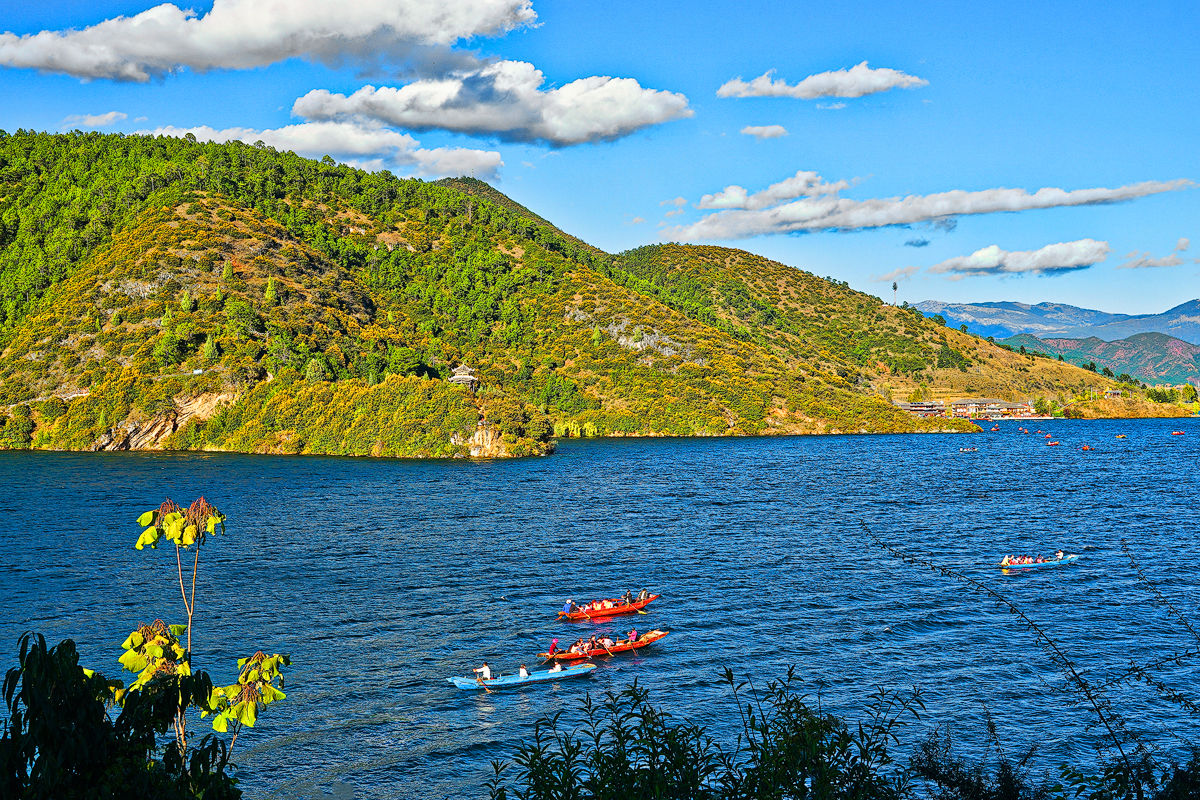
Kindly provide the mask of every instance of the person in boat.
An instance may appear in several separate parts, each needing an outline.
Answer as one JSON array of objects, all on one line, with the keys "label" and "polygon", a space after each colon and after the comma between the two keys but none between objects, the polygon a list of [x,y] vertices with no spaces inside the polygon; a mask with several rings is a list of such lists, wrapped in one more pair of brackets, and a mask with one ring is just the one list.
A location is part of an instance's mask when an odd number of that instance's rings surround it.
[{"label": "person in boat", "polygon": [[622,596],[621,599],[625,605],[631,604],[633,597],[631,590],[627,590]]},{"label": "person in boat", "polygon": [[1036,563],[1040,564],[1045,562],[1045,560],[1043,556],[1039,555],[1034,563]]},{"label": "person in boat", "polygon": [[598,641],[602,648],[606,649],[610,649],[617,643],[611,637],[605,636]]},{"label": "person in boat", "polygon": [[553,638],[548,651],[548,655],[553,656],[557,651],[557,647],[559,640],[558,638]]},{"label": "person in boat", "polygon": [[563,669],[562,662],[557,661],[550,667],[549,672],[561,672]]},{"label": "person in boat", "polygon": [[568,599],[564,605],[562,611],[563,614],[568,614],[573,613],[578,611],[578,606],[574,603],[573,599]]},{"label": "person in boat", "polygon": [[628,642],[631,644],[636,643],[638,639],[638,633],[636,628],[629,630],[628,638]]},{"label": "person in boat", "polygon": [[639,593],[637,597],[637,602],[645,601],[649,597],[649,593],[647,589],[642,588]]},{"label": "person in boat", "polygon": [[478,674],[477,680],[486,681],[492,680],[493,674],[491,669],[487,662],[483,662],[481,667],[473,670],[473,672]]},{"label": "person in boat", "polygon": [[596,636],[592,636],[587,643],[586,648],[586,652],[590,652],[597,649],[600,649]]},{"label": "person in boat", "polygon": [[1056,551],[1054,559],[1060,561],[1064,559],[1065,555],[1063,550],[1060,549]]},{"label": "person in boat", "polygon": [[528,670],[525,664],[521,664],[519,668],[519,678],[528,678],[530,675]]},{"label": "person in boat", "polygon": [[1005,555],[1000,563],[1001,566],[1007,566],[1013,563],[1013,559],[1011,555]]},{"label": "person in boat", "polygon": [[570,653],[584,653],[584,640],[581,638],[574,642],[569,649]]}]

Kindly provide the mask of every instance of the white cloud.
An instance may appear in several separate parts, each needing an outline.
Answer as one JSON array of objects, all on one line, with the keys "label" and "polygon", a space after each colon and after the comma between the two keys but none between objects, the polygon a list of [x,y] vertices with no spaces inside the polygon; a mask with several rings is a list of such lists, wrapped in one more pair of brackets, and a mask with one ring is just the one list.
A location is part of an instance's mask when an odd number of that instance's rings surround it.
[{"label": "white cloud", "polygon": [[906,266],[881,275],[869,277],[871,281],[880,282],[890,282],[903,280],[908,278],[917,273],[921,268],[917,266]]},{"label": "white cloud", "polygon": [[63,125],[75,125],[90,128],[94,128],[105,127],[126,119],[128,114],[118,111],[110,111],[100,114],[91,114],[73,115],[66,117],[63,121]]},{"label": "white cloud", "polygon": [[1126,255],[1127,261],[1119,265],[1116,269],[1161,268],[1178,266],[1186,262],[1179,254],[1188,250],[1190,246],[1190,240],[1186,237],[1180,237],[1172,253],[1166,256],[1155,258],[1147,252],[1132,251]]},{"label": "white cloud", "polygon": [[629,225],[635,225],[644,224],[646,221],[646,219],[640,216],[635,216],[630,220]]},{"label": "white cloud", "polygon": [[200,15],[167,2],[130,17],[119,16],[80,30],[43,31],[32,35],[0,34],[0,65],[68,74],[82,79],[105,78],[142,82],[184,68],[199,70],[255,68],[296,57],[338,63],[348,60],[373,60],[408,57],[421,48],[444,48],[470,37],[498,35],[537,21],[530,0],[456,0],[442,3],[429,0],[359,0],[337,3],[326,0],[214,0],[210,12]]},{"label": "white cloud", "polygon": [[935,274],[948,274],[951,280],[959,280],[967,276],[1028,273],[1037,274],[1052,274],[1087,268],[1106,259],[1111,250],[1108,242],[1088,239],[1052,244],[1030,251],[1005,251],[995,244],[978,250],[968,256],[952,258],[930,267],[928,271]]},{"label": "white cloud", "polygon": [[854,98],[898,88],[913,88],[929,85],[927,80],[889,68],[869,68],[867,61],[850,68],[811,75],[794,85],[789,85],[786,81],[773,79],[774,70],[770,70],[749,82],[738,77],[722,85],[717,92],[717,97],[789,97],[801,99],[813,99],[823,97]]},{"label": "white cloud", "polygon": [[750,195],[744,187],[737,185],[728,186],[720,192],[703,196],[696,207],[703,209],[762,209],[793,198],[804,196],[834,195],[850,186],[850,182],[844,180],[831,184],[823,182],[818,172],[800,170],[793,176],[770,186],[765,190]]},{"label": "white cloud", "polygon": [[670,205],[679,208],[687,205],[687,199],[681,196],[678,196],[672,199],[662,201],[658,204],[661,206]]},{"label": "white cloud", "polygon": [[816,173],[803,171],[754,195],[735,185],[703,198],[697,206],[715,211],[692,224],[663,232],[669,240],[682,241],[739,239],[768,234],[831,230],[853,230],[920,223],[946,224],[956,216],[1118,202],[1195,186],[1191,180],[1149,181],[1119,187],[1070,190],[1048,187],[1030,193],[1023,189],[1000,188],[977,191],[954,190],[937,194],[855,200],[838,196],[851,182],[825,183]]},{"label": "white cloud", "polygon": [[818,103],[816,108],[823,110],[840,110],[846,108],[847,104],[839,101],[840,102],[826,103]]},{"label": "white cloud", "polygon": [[184,138],[189,133],[199,140],[219,142],[238,140],[252,144],[260,141],[279,150],[293,151],[304,156],[318,158],[328,154],[352,166],[372,170],[387,168],[428,176],[451,176],[468,175],[491,178],[503,164],[499,152],[457,148],[421,148],[418,141],[411,136],[379,126],[334,122],[318,122],[297,124],[275,129],[230,128],[219,130],[206,126],[190,128],[165,127],[143,133]]},{"label": "white cloud", "polygon": [[297,99],[292,113],[313,120],[356,118],[374,120],[410,129],[439,129],[477,135],[493,135],[506,141],[542,141],[559,146],[619,138],[644,127],[693,115],[684,94],[643,88],[635,79],[596,76],[579,79],[557,88],[543,89],[545,75],[528,62],[499,61],[477,65],[442,78],[418,80],[400,87],[365,86],[349,96],[318,89]]},{"label": "white cloud", "polygon": [[786,136],[789,132],[781,125],[775,124],[764,126],[747,126],[741,129],[740,133],[743,134],[753,136],[759,139],[776,138]]}]

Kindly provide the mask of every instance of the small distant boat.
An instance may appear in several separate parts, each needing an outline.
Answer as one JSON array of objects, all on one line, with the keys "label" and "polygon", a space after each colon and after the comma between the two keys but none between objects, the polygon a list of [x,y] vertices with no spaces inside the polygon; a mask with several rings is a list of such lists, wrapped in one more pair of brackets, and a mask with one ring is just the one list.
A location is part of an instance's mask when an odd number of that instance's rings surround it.
[{"label": "small distant boat", "polygon": [[968,448],[964,447],[960,447],[959,450],[960,453],[964,453],[977,452],[978,448],[976,447],[970,447]]},{"label": "small distant boat", "polygon": [[[558,611],[558,615],[560,619],[575,621],[582,620],[591,620],[625,614],[636,613],[661,596],[653,593],[643,600],[636,600],[628,603],[619,598],[594,601],[583,606],[579,611],[571,612]],[[610,604],[607,608],[604,604]]]},{"label": "small distant boat", "polygon": [[994,425],[990,430],[990,431],[995,432],[999,431],[1000,429],[999,425]]},{"label": "small distant boat", "polygon": [[1170,435],[1177,436],[1181,436],[1185,435],[1183,431],[1173,431]]},{"label": "small distant boat", "polygon": [[1083,451],[1090,451],[1096,449],[1088,445],[1084,444],[1086,445],[1081,446],[1080,450]]},{"label": "small distant boat", "polygon": [[1060,441],[1050,441],[1045,443],[1048,446],[1056,446],[1060,445]]},{"label": "small distant boat", "polygon": [[1052,434],[1048,433],[1046,434],[1045,434],[1044,438],[1048,439],[1052,438]]},{"label": "small distant boat", "polygon": [[1028,563],[1022,564],[1003,564],[997,565],[1004,571],[1010,571],[1034,569],[1046,567],[1052,567],[1068,565],[1073,563],[1081,557],[1077,554],[1070,554],[1061,559],[1046,560],[1041,562]]},{"label": "small distant boat", "polygon": [[586,676],[598,667],[590,662],[565,667],[557,671],[545,670],[532,672],[526,677],[522,677],[518,674],[497,676],[489,680],[483,680],[472,677],[448,677],[448,681],[461,689],[484,689],[507,688],[531,683],[550,682],[568,678]]},{"label": "small distant boat", "polygon": [[1123,434],[1119,434],[1114,437],[1118,439],[1123,439],[1127,438],[1127,435]]},{"label": "small distant boat", "polygon": [[668,635],[669,631],[653,630],[643,634],[634,642],[623,641],[615,644],[609,648],[597,648],[584,653],[576,653],[568,651],[560,651],[553,654],[547,653],[539,653],[538,657],[547,660],[552,658],[558,660],[566,661],[590,658],[630,651],[644,647]]}]

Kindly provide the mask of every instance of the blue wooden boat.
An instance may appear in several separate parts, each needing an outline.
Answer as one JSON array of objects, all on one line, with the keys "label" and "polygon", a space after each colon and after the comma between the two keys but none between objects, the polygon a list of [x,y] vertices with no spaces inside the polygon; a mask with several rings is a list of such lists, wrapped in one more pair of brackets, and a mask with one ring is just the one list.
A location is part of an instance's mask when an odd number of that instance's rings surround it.
[{"label": "blue wooden boat", "polygon": [[474,677],[451,677],[446,679],[460,689],[478,689],[485,688],[489,689],[514,687],[531,683],[550,682],[568,678],[587,676],[597,665],[590,663],[585,663],[566,667],[556,671],[545,670],[530,672],[528,677],[521,677],[518,673],[498,676],[486,681],[479,680]]},{"label": "blue wooden boat", "polygon": [[1038,563],[999,565],[1002,570],[1007,571],[1025,570],[1041,568],[1062,566],[1071,564],[1078,560],[1080,556],[1077,554],[1066,555],[1063,559],[1049,560]]}]

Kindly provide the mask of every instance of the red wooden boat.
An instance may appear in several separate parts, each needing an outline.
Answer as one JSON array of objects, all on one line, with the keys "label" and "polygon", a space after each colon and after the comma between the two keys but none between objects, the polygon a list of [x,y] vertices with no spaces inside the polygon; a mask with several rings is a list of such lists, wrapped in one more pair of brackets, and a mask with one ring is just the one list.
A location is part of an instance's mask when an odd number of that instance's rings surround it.
[{"label": "red wooden boat", "polygon": [[655,629],[642,634],[634,642],[624,641],[618,642],[608,649],[600,648],[581,653],[566,651],[560,651],[553,654],[539,652],[538,657],[547,660],[552,659],[564,661],[568,661],[592,658],[640,649],[668,635],[669,631]]},{"label": "red wooden boat", "polygon": [[[559,618],[572,621],[600,619],[623,614],[636,613],[661,595],[651,594],[644,600],[637,600],[627,603],[619,598],[594,601],[583,606],[579,611],[567,613],[562,611],[558,611]],[[603,607],[608,603],[610,607]]]}]

